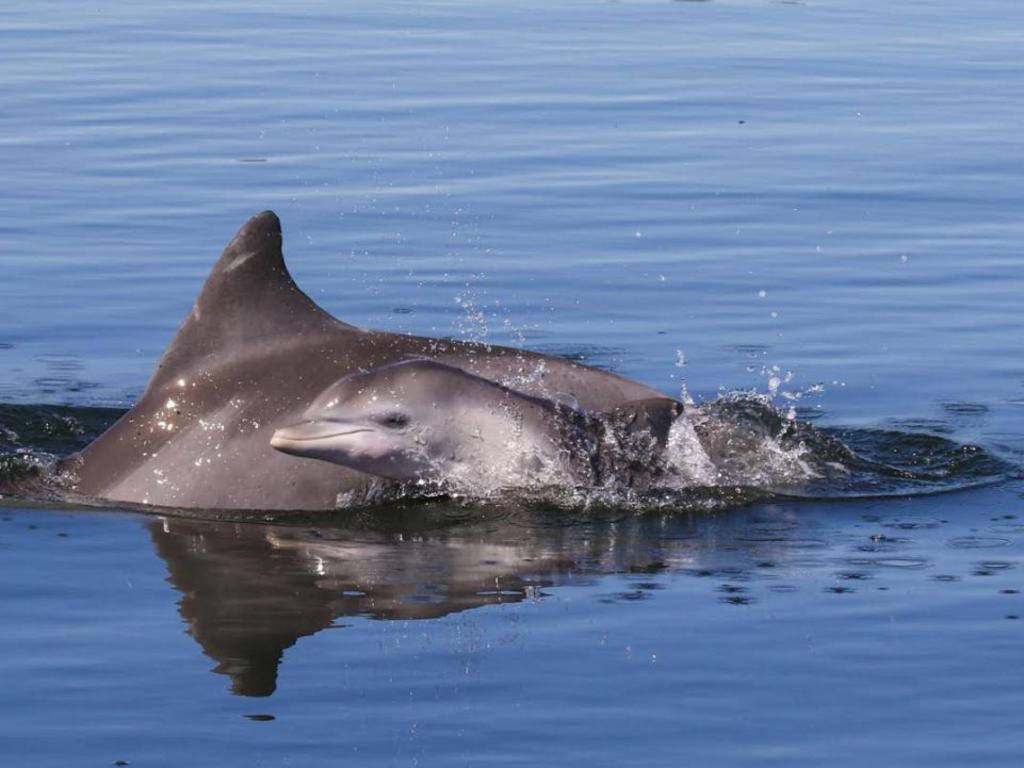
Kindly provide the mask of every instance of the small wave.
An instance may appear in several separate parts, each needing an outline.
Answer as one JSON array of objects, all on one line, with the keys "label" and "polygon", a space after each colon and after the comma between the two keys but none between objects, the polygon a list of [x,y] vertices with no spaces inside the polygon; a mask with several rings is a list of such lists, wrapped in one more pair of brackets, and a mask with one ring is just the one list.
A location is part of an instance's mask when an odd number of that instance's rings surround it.
[{"label": "small wave", "polygon": [[63,483],[55,470],[60,458],[83,448],[116,421],[124,411],[118,409],[41,405],[0,404],[0,496],[9,495],[37,498],[52,498]]}]

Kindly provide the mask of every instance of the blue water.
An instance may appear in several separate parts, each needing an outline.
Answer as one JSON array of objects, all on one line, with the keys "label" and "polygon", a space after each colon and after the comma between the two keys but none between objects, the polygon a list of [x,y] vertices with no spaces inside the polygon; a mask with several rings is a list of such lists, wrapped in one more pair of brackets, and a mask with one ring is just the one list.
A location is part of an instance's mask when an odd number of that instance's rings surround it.
[{"label": "blue water", "polygon": [[[818,424],[925,432],[980,446],[1018,467],[1024,462],[1024,270],[1024,100],[1024,12],[1011,0],[882,3],[878,0],[510,3],[168,3],[158,7],[48,2],[0,7],[0,268],[0,403],[127,407],[139,393],[226,241],[250,214],[271,207],[282,217],[288,262],[299,283],[328,310],[358,326],[481,339],[574,356],[676,394],[683,384],[698,399],[754,387]],[[16,765],[299,765],[330,760],[370,765],[1008,765],[1021,764],[1024,484],[1011,478],[995,486],[925,499],[763,503],[724,513],[563,518],[541,511],[379,510],[312,530],[204,523],[99,511],[0,507],[0,754]]]}]

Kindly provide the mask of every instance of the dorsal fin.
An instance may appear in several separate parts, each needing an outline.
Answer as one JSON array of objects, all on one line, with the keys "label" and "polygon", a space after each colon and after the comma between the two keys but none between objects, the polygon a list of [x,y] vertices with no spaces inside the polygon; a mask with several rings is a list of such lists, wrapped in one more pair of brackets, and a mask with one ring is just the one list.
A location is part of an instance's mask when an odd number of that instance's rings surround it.
[{"label": "dorsal fin", "polygon": [[262,344],[281,336],[321,332],[328,327],[345,326],[320,308],[298,288],[286,267],[283,255],[280,220],[273,211],[263,211],[246,222],[227,246],[207,279],[193,308],[158,364],[149,385],[149,389],[160,386],[195,361],[212,355],[227,354],[255,344]]}]

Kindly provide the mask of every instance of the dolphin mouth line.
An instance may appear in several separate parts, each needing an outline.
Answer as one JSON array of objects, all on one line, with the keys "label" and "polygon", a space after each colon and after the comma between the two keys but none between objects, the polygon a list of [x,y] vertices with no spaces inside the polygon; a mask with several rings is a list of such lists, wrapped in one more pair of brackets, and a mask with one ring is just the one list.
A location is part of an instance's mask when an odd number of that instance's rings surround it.
[{"label": "dolphin mouth line", "polygon": [[283,440],[290,442],[312,442],[361,433],[375,431],[370,428],[357,428],[355,429],[346,430],[307,436],[301,436],[290,433],[284,430],[277,430],[272,437],[272,443]]}]

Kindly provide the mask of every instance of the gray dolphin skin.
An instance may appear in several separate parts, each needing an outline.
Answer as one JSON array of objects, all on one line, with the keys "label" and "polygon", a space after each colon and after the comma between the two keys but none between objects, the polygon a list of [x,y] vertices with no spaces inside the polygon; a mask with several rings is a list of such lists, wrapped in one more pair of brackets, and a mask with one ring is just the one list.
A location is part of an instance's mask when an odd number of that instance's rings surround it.
[{"label": "gray dolphin skin", "polygon": [[267,210],[249,220],[224,250],[179,332],[165,352],[137,404],[96,441],[61,464],[73,494],[80,498],[185,509],[218,510],[319,511],[335,509],[369,487],[371,476],[348,467],[288,455],[270,446],[275,430],[301,422],[311,403],[338,378],[412,358],[433,359],[538,398],[573,397],[583,410],[608,411],[630,401],[664,397],[658,391],[619,376],[552,356],[498,346],[364,330],[334,319],[298,289],[285,266],[279,217]]},{"label": "gray dolphin skin", "polygon": [[275,449],[292,455],[324,460],[390,479],[443,481],[457,478],[466,489],[476,489],[591,481],[587,457],[594,441],[584,413],[553,400],[533,397],[438,361],[412,359],[344,377],[321,393],[308,409],[302,422],[277,429],[270,442]]},{"label": "gray dolphin skin", "polygon": [[440,483],[457,492],[481,496],[512,489],[602,485],[608,480],[626,482],[636,474],[620,472],[622,462],[645,456],[650,471],[666,444],[672,423],[685,411],[681,402],[667,398],[651,398],[622,405],[608,413],[587,413],[556,398],[534,397],[436,360],[406,360],[342,378],[318,396],[299,423],[279,428],[270,440],[273,447],[288,454],[332,462],[381,477],[402,481],[423,480]]}]

